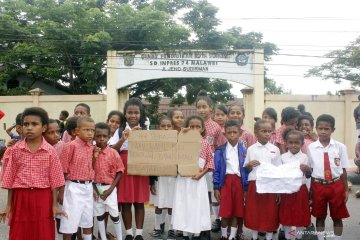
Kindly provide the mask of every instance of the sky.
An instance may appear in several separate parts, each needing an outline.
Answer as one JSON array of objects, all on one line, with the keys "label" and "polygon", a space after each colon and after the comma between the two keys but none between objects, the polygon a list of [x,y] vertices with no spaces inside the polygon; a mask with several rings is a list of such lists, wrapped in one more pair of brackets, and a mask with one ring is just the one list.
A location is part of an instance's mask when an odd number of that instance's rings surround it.
[{"label": "sky", "polygon": [[[333,50],[342,49],[356,39],[360,34],[360,17],[359,13],[360,5],[360,1],[352,0],[344,0],[340,1],[328,0],[303,0],[299,1],[289,0],[208,0],[219,9],[217,17],[221,20],[221,24],[217,30],[225,30],[233,26],[241,27],[244,34],[245,33],[254,31],[263,33],[264,41],[276,44],[280,50],[278,56],[274,56],[266,65],[269,70],[269,77],[275,80],[278,85],[282,85],[286,90],[290,90],[292,94],[304,94],[319,95],[326,94],[329,90],[333,93],[339,90],[348,89],[351,87],[349,83],[336,84],[329,80],[325,81],[315,77],[307,78],[303,77],[309,69],[313,67],[318,66],[331,60],[323,57],[323,55]],[[235,84],[233,93],[239,96],[239,91],[243,86]]]}]

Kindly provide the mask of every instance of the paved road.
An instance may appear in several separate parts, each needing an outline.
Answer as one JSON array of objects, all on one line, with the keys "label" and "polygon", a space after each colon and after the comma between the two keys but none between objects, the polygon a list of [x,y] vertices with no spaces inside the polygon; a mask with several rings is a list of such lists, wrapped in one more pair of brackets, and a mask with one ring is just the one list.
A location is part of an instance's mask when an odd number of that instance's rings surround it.
[{"label": "paved road", "polygon": [[[343,236],[343,240],[360,240],[360,224],[359,226],[360,218],[360,198],[355,198],[354,194],[356,190],[360,190],[360,185],[354,185],[351,192],[349,196],[348,204],[347,205],[351,215],[352,216],[344,221],[345,230]],[[152,239],[149,234],[152,231],[154,222],[154,208],[147,205],[146,212],[144,228],[144,239],[148,240]],[[8,239],[8,228],[7,224],[0,223],[0,240]],[[6,202],[7,195],[6,190],[0,189],[0,209],[4,209]],[[326,227],[326,231],[332,231],[332,223],[327,218]],[[251,239],[250,231],[248,229],[244,229],[246,239]],[[220,237],[219,234],[212,234],[212,239],[217,239]],[[112,225],[109,226],[109,231],[113,233]],[[334,238],[327,238],[330,240]],[[163,237],[166,239],[166,236]]]}]

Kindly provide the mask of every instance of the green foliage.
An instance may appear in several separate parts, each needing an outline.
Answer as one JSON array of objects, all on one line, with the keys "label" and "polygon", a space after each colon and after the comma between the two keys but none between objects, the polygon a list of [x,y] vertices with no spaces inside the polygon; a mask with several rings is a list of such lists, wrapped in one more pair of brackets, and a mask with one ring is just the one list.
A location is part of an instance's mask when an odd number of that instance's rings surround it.
[{"label": "green foliage", "polygon": [[350,81],[352,86],[356,87],[360,87],[360,37],[350,44],[343,50],[338,50],[332,51],[324,56],[333,60],[323,64],[319,67],[316,67],[309,70],[306,77],[314,76],[316,77],[320,77],[324,80],[332,80],[336,83],[340,83],[345,80]]}]

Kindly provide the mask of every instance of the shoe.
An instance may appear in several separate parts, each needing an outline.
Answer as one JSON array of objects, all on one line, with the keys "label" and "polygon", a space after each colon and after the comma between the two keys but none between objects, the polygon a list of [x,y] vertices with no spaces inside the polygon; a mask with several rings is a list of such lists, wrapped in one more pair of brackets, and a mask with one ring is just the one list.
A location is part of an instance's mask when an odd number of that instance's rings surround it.
[{"label": "shoe", "polygon": [[126,235],[125,239],[123,240],[133,240],[133,236],[131,235]]},{"label": "shoe", "polygon": [[216,219],[212,224],[212,226],[211,231],[217,233],[215,232],[219,232],[221,229],[221,221],[220,219]]},{"label": "shoe", "polygon": [[169,230],[168,233],[167,239],[176,239],[176,237],[175,230]]},{"label": "shoe", "polygon": [[200,236],[193,236],[191,240],[200,240],[201,239]]},{"label": "shoe", "polygon": [[227,237],[223,237],[223,236],[219,239],[222,240],[228,240],[228,238]]},{"label": "shoe", "polygon": [[266,237],[266,232],[258,232],[258,236],[264,237],[265,235]]},{"label": "shoe", "polygon": [[182,240],[190,240],[189,236],[182,236]]},{"label": "shoe", "polygon": [[245,240],[245,235],[242,233],[238,233],[236,236],[236,240]]},{"label": "shoe", "polygon": [[178,230],[176,232],[176,236],[179,237],[183,237],[183,232]]},{"label": "shoe", "polygon": [[285,233],[283,230],[279,230],[278,239],[279,240],[286,240]]},{"label": "shoe", "polygon": [[165,222],[161,224],[160,225],[161,234],[164,234],[165,230]]},{"label": "shoe", "polygon": [[136,240],[144,240],[142,235],[138,235],[133,239]]},{"label": "shoe", "polygon": [[151,236],[156,239],[162,238],[161,234],[162,235],[160,228],[158,231],[158,229],[154,229],[152,233],[150,233]]},{"label": "shoe", "polygon": [[200,239],[203,240],[211,240],[211,232],[209,231],[202,231],[200,234]]}]

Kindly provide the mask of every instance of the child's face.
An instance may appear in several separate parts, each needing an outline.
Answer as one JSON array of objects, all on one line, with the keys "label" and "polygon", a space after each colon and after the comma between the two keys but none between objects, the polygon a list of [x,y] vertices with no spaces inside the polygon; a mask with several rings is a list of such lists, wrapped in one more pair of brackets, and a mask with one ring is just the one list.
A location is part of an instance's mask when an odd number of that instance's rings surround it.
[{"label": "child's face", "polygon": [[227,127],[225,130],[225,135],[229,143],[233,146],[235,146],[238,141],[241,134],[240,135],[240,130],[239,128],[235,126],[230,126],[232,127]]},{"label": "child's face", "polygon": [[19,136],[23,136],[23,127],[20,125],[16,125],[15,128],[16,131]]},{"label": "child's face", "polygon": [[95,130],[95,123],[86,121],[82,121],[79,126],[75,129],[76,133],[77,136],[82,140],[86,142],[87,142],[91,143],[93,141]]},{"label": "child's face", "polygon": [[331,135],[334,131],[335,129],[330,126],[332,125],[328,122],[321,121],[317,123],[316,129],[320,142],[323,141],[328,141],[330,139]]},{"label": "child's face", "polygon": [[303,144],[303,143],[300,137],[296,134],[290,134],[287,138],[286,142],[286,146],[289,151],[293,154],[297,154],[300,150]]},{"label": "child's face", "polygon": [[260,124],[259,128],[255,133],[256,136],[259,142],[264,145],[265,144],[270,140],[270,137],[272,133],[272,127],[270,123],[268,122],[266,123]]},{"label": "child's face", "polygon": [[241,123],[242,123],[245,116],[244,115],[240,106],[236,106],[236,104],[234,107],[233,105],[229,111],[229,119],[232,120],[236,120],[240,122]]},{"label": "child's face", "polygon": [[172,117],[172,121],[174,125],[174,128],[179,129],[181,129],[183,127],[184,121],[184,116],[182,112],[180,111],[175,111]]},{"label": "child's face", "polygon": [[292,118],[294,119],[291,119],[286,122],[285,123],[287,129],[295,129],[297,128],[298,120],[297,118]]},{"label": "child's face", "polygon": [[62,114],[60,114],[59,119],[59,120],[64,121],[66,119],[64,115]]},{"label": "child's face", "polygon": [[224,125],[227,120],[227,116],[222,110],[218,109],[216,109],[215,112],[214,121],[218,123],[220,126],[224,126]]},{"label": "child's face", "polygon": [[276,122],[274,118],[273,118],[267,113],[265,111],[262,115],[262,119],[265,120],[269,121],[271,124],[274,129],[275,127]]},{"label": "child's face", "polygon": [[118,128],[119,128],[121,123],[120,121],[120,117],[117,115],[112,115],[107,122],[108,125],[110,129],[110,134],[113,135]]},{"label": "child's face", "polygon": [[168,119],[163,119],[159,124],[159,130],[171,130],[172,128],[172,124],[170,120]]},{"label": "child's face", "polygon": [[109,133],[108,129],[104,129],[96,128],[95,130],[95,134],[94,139],[96,142],[96,146],[102,149],[104,149],[107,145],[109,138]]},{"label": "child's face", "polygon": [[204,100],[199,100],[196,105],[197,113],[205,120],[207,120],[210,116],[211,112],[211,108],[208,103]]},{"label": "child's face", "polygon": [[42,138],[42,134],[46,131],[47,126],[43,124],[40,117],[39,116],[31,115],[27,115],[29,116],[25,116],[23,120],[23,128],[22,126],[24,137],[28,140],[35,140],[39,138]]},{"label": "child's face", "polygon": [[201,134],[202,134],[204,130],[204,126],[203,126],[201,121],[198,119],[192,119],[189,121],[189,125],[188,127],[199,132]]},{"label": "child's face", "polygon": [[87,108],[86,108],[82,106],[77,106],[74,110],[74,116],[80,117],[89,116],[90,118],[90,113],[88,113]]},{"label": "child's face", "polygon": [[58,124],[56,123],[49,123],[47,129],[44,134],[44,137],[49,144],[53,145],[57,144],[60,138],[60,128]]},{"label": "child's face", "polygon": [[127,121],[131,128],[137,126],[140,120],[140,110],[139,106],[135,105],[129,105],[126,110],[125,117]]},{"label": "child's face", "polygon": [[309,135],[307,134],[313,130],[313,126],[312,128],[310,121],[307,119],[302,119],[299,123],[299,125],[298,123],[299,128],[298,130],[302,132],[303,132],[304,135]]}]

